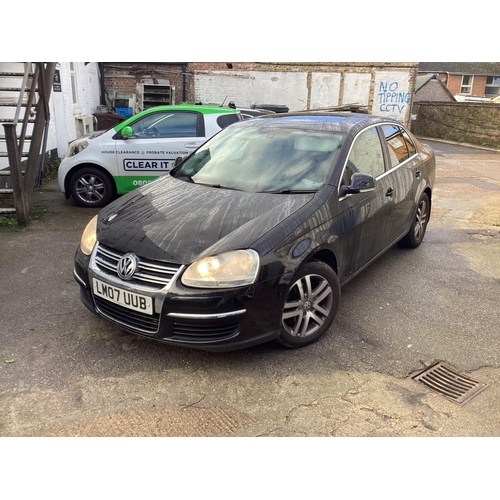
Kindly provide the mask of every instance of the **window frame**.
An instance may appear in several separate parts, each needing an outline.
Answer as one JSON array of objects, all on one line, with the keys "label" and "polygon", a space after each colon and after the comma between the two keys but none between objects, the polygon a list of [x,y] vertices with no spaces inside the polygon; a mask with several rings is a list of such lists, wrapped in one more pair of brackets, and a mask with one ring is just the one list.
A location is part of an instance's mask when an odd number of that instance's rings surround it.
[{"label": "window frame", "polygon": [[[205,130],[204,115],[201,113],[196,111],[172,110],[159,110],[141,117],[128,125],[134,130],[134,126],[144,120],[152,119],[156,115],[172,115],[187,114],[196,116],[196,135],[170,136],[165,136],[161,135],[157,136],[137,136],[137,138],[146,140],[150,139],[154,140],[163,139],[189,139],[205,137]],[[114,138],[119,139],[123,138],[121,132]]]},{"label": "window frame", "polygon": [[[386,172],[390,172],[395,169],[403,165],[409,161],[416,155],[418,154],[418,150],[417,146],[411,137],[409,132],[401,125],[393,123],[383,123],[379,125],[381,137],[385,148],[387,148],[385,151],[387,156],[386,161]],[[393,166],[390,154],[389,147],[390,147],[387,143],[387,139],[382,127],[386,125],[393,126],[397,128],[400,135],[402,135],[407,152],[408,155],[406,159]],[[408,142],[413,146],[413,152],[408,151]]]},{"label": "window frame", "polygon": [[70,79],[71,85],[72,101],[74,106],[76,106],[80,103],[78,101],[78,97],[77,76],[76,63],[72,62],[69,63],[70,71]]},{"label": "window frame", "polygon": [[[460,94],[466,95],[470,95],[472,94],[472,90],[474,79],[474,75],[467,74],[463,74],[462,77],[460,89]],[[470,83],[466,84],[465,85],[464,80],[466,77],[470,78]],[[469,87],[469,91],[463,90]]]},{"label": "window frame", "polygon": [[377,179],[387,174],[387,160],[385,148],[378,127],[381,124],[377,123],[365,127],[356,134],[351,143],[338,180],[337,193],[340,199],[346,198],[344,196],[340,197],[340,190],[342,186],[342,181],[344,174],[346,168],[353,148],[360,135],[372,128],[375,128],[376,134],[378,138],[381,149],[384,166],[384,171],[374,179]]},{"label": "window frame", "polygon": [[[380,122],[364,128],[356,134],[351,144],[338,179],[337,193],[339,197],[339,201],[343,200],[347,196],[340,196],[340,191],[342,184],[342,179],[353,147],[355,142],[361,133],[372,127],[376,127],[382,149],[384,161],[384,172],[375,178],[377,180],[387,175],[394,170],[403,166],[419,154],[419,150],[415,142],[406,128],[399,124],[391,122]],[[383,125],[390,125],[398,127],[400,131],[408,140],[412,144],[414,149],[414,153],[410,155],[406,160],[394,166],[392,166],[386,141],[385,135],[382,128]]]},{"label": "window frame", "polygon": [[[494,97],[500,94],[500,75],[491,75],[486,77],[485,92],[484,96],[490,96]],[[489,89],[496,89],[496,93],[488,93],[486,90]],[[488,79],[492,78],[492,83],[488,83]],[[498,79],[498,84],[494,83],[495,79]]]}]

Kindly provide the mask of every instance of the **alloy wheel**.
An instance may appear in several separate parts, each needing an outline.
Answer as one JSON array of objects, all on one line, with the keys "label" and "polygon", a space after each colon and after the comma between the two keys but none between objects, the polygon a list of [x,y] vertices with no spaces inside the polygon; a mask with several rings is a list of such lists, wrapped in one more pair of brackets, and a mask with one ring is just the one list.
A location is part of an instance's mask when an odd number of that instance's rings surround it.
[{"label": "alloy wheel", "polygon": [[333,301],[333,291],[331,285],[325,277],[315,274],[309,274],[297,280],[289,290],[285,303],[282,318],[282,323],[283,327],[290,336],[303,338],[312,335],[322,326],[329,317],[332,309]]},{"label": "alloy wheel", "polygon": [[415,240],[419,241],[423,236],[425,229],[425,225],[427,221],[427,204],[426,200],[421,200],[417,210],[414,231]]},{"label": "alloy wheel", "polygon": [[88,203],[93,203],[98,202],[103,199],[106,192],[106,187],[103,181],[99,177],[94,174],[86,174],[79,178],[76,184],[76,191],[77,195],[83,202]]}]

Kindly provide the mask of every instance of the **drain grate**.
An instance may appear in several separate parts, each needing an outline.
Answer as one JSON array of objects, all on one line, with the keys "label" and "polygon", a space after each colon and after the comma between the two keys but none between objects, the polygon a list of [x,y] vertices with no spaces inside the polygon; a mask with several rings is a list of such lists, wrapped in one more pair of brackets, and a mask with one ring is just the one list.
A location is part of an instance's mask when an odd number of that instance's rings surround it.
[{"label": "drain grate", "polygon": [[484,390],[489,385],[474,380],[466,376],[459,373],[451,367],[441,362],[439,362],[412,377],[412,379],[423,384],[433,391],[454,402],[463,405]]}]

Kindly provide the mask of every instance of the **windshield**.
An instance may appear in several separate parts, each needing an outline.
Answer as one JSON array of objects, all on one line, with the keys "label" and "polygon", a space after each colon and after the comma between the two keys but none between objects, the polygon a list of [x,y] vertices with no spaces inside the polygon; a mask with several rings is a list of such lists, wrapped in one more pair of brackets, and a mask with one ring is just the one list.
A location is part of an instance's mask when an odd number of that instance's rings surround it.
[{"label": "windshield", "polygon": [[173,173],[174,177],[192,182],[223,188],[235,189],[250,192],[281,192],[316,191],[327,182],[335,156],[342,139],[342,134],[313,130],[305,130],[271,126],[261,127],[257,126],[241,127],[234,126],[220,132],[180,165]]}]

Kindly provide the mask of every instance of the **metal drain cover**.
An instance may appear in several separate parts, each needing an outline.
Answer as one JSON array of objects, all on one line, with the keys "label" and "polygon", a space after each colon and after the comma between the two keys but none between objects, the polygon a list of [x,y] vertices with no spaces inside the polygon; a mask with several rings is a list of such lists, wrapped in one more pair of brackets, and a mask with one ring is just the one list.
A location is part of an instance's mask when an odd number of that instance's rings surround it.
[{"label": "metal drain cover", "polygon": [[476,396],[489,385],[479,382],[459,373],[451,367],[441,362],[439,362],[412,377],[412,379],[423,384],[433,391],[439,393],[444,397],[462,406]]}]

